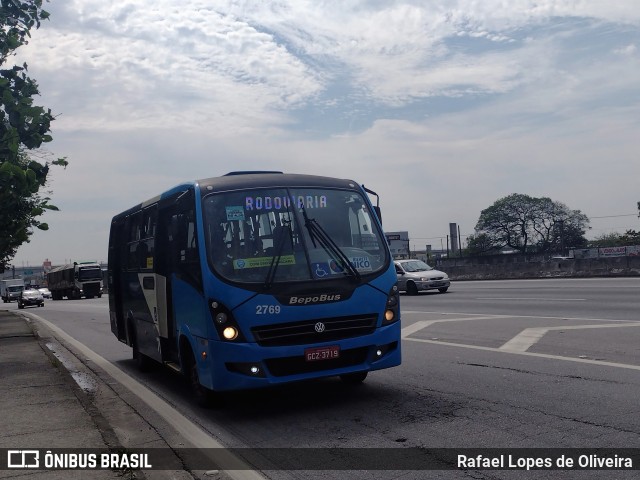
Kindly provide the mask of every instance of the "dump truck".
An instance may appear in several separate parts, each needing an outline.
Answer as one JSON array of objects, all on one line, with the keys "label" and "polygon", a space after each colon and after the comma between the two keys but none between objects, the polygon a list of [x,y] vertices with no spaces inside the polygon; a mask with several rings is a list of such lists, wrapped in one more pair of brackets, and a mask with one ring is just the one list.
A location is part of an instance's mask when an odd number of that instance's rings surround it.
[{"label": "dump truck", "polygon": [[51,269],[47,276],[48,287],[51,292],[52,300],[61,300],[64,298],[73,299],[101,297],[103,284],[102,279],[102,270],[100,264],[93,262],[85,262],[75,263],[57,267]]}]

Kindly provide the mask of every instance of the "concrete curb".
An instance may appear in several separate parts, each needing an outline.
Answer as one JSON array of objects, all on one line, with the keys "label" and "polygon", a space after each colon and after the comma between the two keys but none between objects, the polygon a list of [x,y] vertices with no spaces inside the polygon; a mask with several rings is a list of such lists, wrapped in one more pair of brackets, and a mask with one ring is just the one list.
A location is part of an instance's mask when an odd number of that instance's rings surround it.
[{"label": "concrete curb", "polygon": [[[0,320],[6,328],[0,328],[0,339],[3,353],[7,354],[16,349],[16,342],[22,343],[22,355],[17,351],[18,361],[24,364],[37,361],[44,374],[57,380],[47,385],[41,385],[33,402],[45,406],[49,417],[55,417],[58,423],[74,426],[78,418],[85,419],[83,429],[65,428],[57,431],[55,438],[31,433],[28,438],[29,444],[13,444],[11,436],[0,442],[0,448],[109,448],[134,451],[138,448],[164,448],[169,455],[172,451],[180,465],[179,458],[158,428],[150,424],[140,413],[142,406],[137,399],[105,373],[62,342],[44,325],[28,316],[28,311],[19,313],[0,310]],[[115,472],[102,470],[82,471],[58,470],[39,473],[37,477],[48,478],[104,478],[163,480],[167,479],[190,480],[201,477],[186,466],[183,471],[141,470]],[[7,402],[9,395],[0,394],[0,409],[14,411],[16,406]],[[14,425],[13,432],[21,430],[24,413],[19,413],[12,421]],[[205,478],[214,480],[228,478],[221,472],[214,474],[210,472]],[[93,430],[93,444],[87,442],[88,429]],[[55,403],[56,395],[65,396],[61,403]],[[171,431],[170,437],[174,440],[179,436]],[[1,425],[7,420],[1,420],[0,431],[8,431]],[[33,343],[26,352],[24,343]],[[163,424],[163,433],[171,429]],[[50,365],[52,369],[46,369],[44,365]],[[30,383],[28,378],[22,383]]]}]

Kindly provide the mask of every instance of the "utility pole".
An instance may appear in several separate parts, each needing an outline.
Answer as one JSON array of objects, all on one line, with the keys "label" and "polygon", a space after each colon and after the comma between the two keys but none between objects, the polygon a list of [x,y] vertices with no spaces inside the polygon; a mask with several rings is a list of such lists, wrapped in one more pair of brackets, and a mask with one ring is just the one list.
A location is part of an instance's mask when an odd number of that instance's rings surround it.
[{"label": "utility pole", "polygon": [[564,255],[564,220],[558,220],[557,223],[559,224],[560,228],[560,251],[561,255]]}]

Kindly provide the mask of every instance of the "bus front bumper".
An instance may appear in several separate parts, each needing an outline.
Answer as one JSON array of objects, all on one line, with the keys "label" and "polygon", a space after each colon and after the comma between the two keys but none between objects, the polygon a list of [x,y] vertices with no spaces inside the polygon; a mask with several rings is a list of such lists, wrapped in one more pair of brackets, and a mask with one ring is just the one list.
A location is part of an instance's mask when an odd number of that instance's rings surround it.
[{"label": "bus front bumper", "polygon": [[400,321],[391,325],[379,328],[370,335],[319,344],[270,347],[265,347],[252,343],[237,343],[210,341],[206,347],[208,351],[204,356],[210,361],[204,361],[202,351],[198,363],[201,384],[213,390],[220,391],[257,388],[310,379],[372,371],[396,366],[401,364]]}]

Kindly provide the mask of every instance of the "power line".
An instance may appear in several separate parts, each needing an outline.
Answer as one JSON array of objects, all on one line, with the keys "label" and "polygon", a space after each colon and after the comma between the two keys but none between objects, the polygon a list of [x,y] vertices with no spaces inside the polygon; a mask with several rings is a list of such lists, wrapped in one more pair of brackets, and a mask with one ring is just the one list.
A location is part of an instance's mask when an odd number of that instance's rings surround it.
[{"label": "power line", "polygon": [[611,218],[626,217],[634,216],[634,217],[639,215],[637,214],[624,214],[620,215],[615,215],[603,216],[599,216],[589,217],[589,219]]}]

